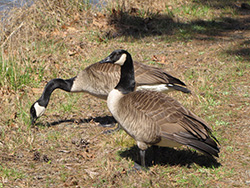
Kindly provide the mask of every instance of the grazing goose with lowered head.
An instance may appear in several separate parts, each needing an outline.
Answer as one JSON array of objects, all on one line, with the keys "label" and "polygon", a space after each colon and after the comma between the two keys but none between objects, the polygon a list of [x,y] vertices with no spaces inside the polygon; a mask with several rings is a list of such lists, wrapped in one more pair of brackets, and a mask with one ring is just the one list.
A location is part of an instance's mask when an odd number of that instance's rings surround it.
[{"label": "grazing goose with lowered head", "polygon": [[98,63],[109,63],[116,64],[121,66],[121,76],[119,81],[115,88],[108,94],[107,103],[108,107],[113,116],[116,120],[129,135],[135,139],[140,150],[141,161],[141,165],[145,167],[145,152],[149,145],[156,145],[166,147],[172,147],[184,145],[188,146],[208,155],[218,157],[219,149],[217,140],[211,133],[211,127],[206,124],[202,119],[184,107],[178,102],[172,98],[162,93],[148,90],[139,91],[135,91],[136,84],[134,76],[134,68],[131,55],[126,50],[117,50],[113,52],[106,58]]},{"label": "grazing goose with lowered head", "polygon": [[[56,88],[61,89],[68,92],[86,92],[99,98],[106,99],[109,93],[117,84],[120,78],[120,66],[112,64],[104,64],[96,63],[89,66],[83,70],[76,76],[72,78],[68,79],[62,79],[58,78],[50,80],[45,87],[43,92],[40,98],[31,106],[30,111],[31,120],[32,124],[44,113],[49,102],[52,93]],[[186,89],[184,83],[178,79],[172,76],[163,70],[162,69],[146,65],[142,63],[134,62],[135,72],[135,77],[137,85],[138,90],[145,89],[149,89],[163,92],[173,90],[181,91],[185,93],[190,93],[190,90]]]}]

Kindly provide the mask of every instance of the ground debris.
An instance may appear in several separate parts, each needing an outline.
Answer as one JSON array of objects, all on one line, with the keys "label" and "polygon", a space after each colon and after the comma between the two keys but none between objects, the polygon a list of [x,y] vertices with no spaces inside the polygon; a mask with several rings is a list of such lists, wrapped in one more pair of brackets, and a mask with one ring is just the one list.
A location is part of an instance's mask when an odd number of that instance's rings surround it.
[{"label": "ground debris", "polygon": [[68,178],[64,184],[64,187],[70,187],[74,186],[79,187],[78,185],[79,183],[79,181],[76,177],[72,177],[72,176]]},{"label": "ground debris", "polygon": [[84,159],[85,160],[87,160],[95,158],[94,154],[93,154],[86,152],[79,152],[81,153],[77,153],[77,156]]},{"label": "ground debris", "polygon": [[59,152],[66,153],[71,153],[71,151],[63,150],[59,150]]},{"label": "ground debris", "polygon": [[73,138],[71,141],[72,144],[74,144],[78,147],[83,148],[87,148],[88,147],[90,143],[89,140],[83,138],[77,139],[79,138]]},{"label": "ground debris", "polygon": [[98,172],[94,172],[99,169],[93,168],[89,169],[85,169],[85,170],[89,176],[93,179],[97,176],[100,174]]},{"label": "ground debris", "polygon": [[36,152],[35,150],[33,160],[38,161],[40,160],[40,154],[37,150]]},{"label": "ground debris", "polygon": [[46,154],[41,155],[41,153],[37,151],[35,151],[33,155],[33,160],[36,161],[42,161],[47,163],[51,163],[51,161]]}]

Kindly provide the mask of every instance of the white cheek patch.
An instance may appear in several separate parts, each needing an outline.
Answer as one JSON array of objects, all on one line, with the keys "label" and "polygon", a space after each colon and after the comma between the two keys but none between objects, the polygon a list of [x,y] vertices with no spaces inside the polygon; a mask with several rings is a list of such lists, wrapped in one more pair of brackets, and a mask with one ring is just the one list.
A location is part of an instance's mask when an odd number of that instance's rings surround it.
[{"label": "white cheek patch", "polygon": [[39,105],[37,101],[34,106],[34,107],[36,111],[36,116],[38,117],[42,116],[45,111],[45,107]]},{"label": "white cheek patch", "polygon": [[117,64],[122,66],[126,60],[127,55],[126,54],[122,54],[122,55],[119,60],[118,60],[113,64]]}]

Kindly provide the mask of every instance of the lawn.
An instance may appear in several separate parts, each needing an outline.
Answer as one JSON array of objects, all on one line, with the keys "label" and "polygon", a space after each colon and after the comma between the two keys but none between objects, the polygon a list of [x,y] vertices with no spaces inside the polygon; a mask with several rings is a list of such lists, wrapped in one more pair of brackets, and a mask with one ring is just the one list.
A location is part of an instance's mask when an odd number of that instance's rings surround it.
[{"label": "lawn", "polygon": [[[197,187],[250,187],[250,81],[250,10],[248,6],[250,1],[235,1],[231,0],[213,1],[156,0],[142,1],[136,0],[130,1],[122,0],[95,7],[89,1],[75,0],[38,0],[32,6],[13,9],[1,22],[0,35],[0,187]],[[104,123],[113,121],[105,101],[94,97],[86,93],[67,93],[61,90],[55,90],[45,113],[34,126],[30,125],[29,108],[40,96],[46,83],[53,78],[70,78],[89,65],[102,59],[116,49],[125,49],[131,53],[134,60],[165,69],[172,75],[179,78],[186,83],[192,94],[173,92],[168,94],[201,117],[212,126],[214,134],[221,144],[220,158],[212,159],[186,147],[176,148],[158,148],[154,160],[152,147],[146,152],[149,171],[134,171],[133,164],[139,160],[139,151],[134,141],[122,130],[109,134],[102,134],[111,127],[103,127]]]}]

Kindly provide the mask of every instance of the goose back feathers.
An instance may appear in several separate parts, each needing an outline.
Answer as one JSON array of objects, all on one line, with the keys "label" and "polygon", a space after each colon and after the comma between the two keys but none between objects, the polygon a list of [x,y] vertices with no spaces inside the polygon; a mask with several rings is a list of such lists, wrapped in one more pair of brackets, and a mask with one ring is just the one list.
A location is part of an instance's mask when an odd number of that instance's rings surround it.
[{"label": "goose back feathers", "polygon": [[[87,92],[97,97],[101,98],[106,99],[108,94],[117,84],[120,78],[120,69],[121,69],[119,65],[110,64],[106,63],[102,64],[96,63],[89,66],[78,74],[73,84],[71,91],[74,92],[78,92],[80,91]],[[154,90],[154,88],[152,89],[149,87],[160,85],[164,85],[164,91],[171,90],[177,90],[181,91],[185,93],[190,93],[190,90],[184,87],[186,86],[183,82],[167,73],[167,72],[159,68],[149,66],[138,62],[134,62],[135,79],[137,86],[138,91],[145,88],[142,86],[147,86],[146,89]]]}]

